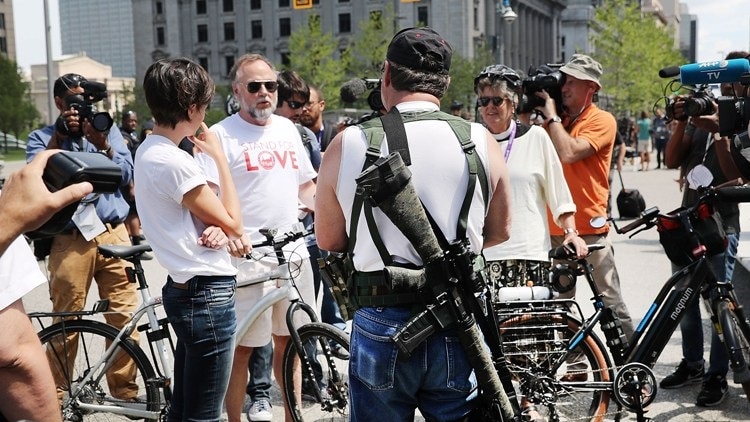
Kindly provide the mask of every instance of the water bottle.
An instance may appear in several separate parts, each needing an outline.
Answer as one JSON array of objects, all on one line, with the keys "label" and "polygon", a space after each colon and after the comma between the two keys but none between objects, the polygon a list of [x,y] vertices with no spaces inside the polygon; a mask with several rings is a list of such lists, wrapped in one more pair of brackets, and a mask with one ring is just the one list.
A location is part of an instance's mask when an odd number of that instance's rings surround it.
[{"label": "water bottle", "polygon": [[548,287],[542,286],[533,286],[529,287],[503,287],[498,289],[497,300],[499,302],[519,301],[540,300],[550,300],[555,296],[555,292]]}]

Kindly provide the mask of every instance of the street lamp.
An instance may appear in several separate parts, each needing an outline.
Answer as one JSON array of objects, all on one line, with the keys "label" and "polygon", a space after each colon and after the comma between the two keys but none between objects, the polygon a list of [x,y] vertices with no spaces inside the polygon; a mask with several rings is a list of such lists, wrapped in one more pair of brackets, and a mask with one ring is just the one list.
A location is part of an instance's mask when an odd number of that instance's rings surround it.
[{"label": "street lamp", "polygon": [[503,38],[504,30],[504,23],[510,24],[515,21],[518,16],[513,10],[510,4],[510,0],[498,0],[496,7],[496,20],[497,24],[496,41],[497,59],[498,63],[506,64],[504,54],[504,42]]},{"label": "street lamp", "polygon": [[505,22],[510,23],[514,22],[518,16],[512,9],[510,4],[510,0],[503,0],[502,3],[498,3],[497,9],[497,13],[500,14]]}]

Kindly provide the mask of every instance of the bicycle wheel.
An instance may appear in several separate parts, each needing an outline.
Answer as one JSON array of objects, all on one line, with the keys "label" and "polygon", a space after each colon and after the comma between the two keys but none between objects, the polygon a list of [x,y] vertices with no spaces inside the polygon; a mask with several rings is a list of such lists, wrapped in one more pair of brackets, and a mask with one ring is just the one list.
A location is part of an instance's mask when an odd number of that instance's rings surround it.
[{"label": "bicycle wheel", "polygon": [[607,413],[613,376],[609,360],[599,339],[592,334],[583,340],[570,356],[576,356],[573,360],[569,359],[555,373],[551,373],[551,366],[565,354],[569,339],[578,331],[581,323],[563,311],[543,312],[530,311],[521,314],[499,315],[503,352],[508,363],[523,411],[536,420],[562,421],[581,420],[602,421]]},{"label": "bicycle wheel", "polygon": [[[728,354],[730,358],[730,365],[733,372],[737,373],[746,372],[750,361],[750,328],[747,321],[739,317],[735,312],[734,305],[728,300],[722,300],[717,305],[717,310],[718,320],[721,326],[724,337],[724,345],[727,349]],[[743,389],[750,402],[750,381],[741,383]]]},{"label": "bicycle wheel", "polygon": [[[120,343],[109,361],[102,365],[96,365],[109,346],[118,335],[118,330],[112,326],[96,321],[86,320],[71,320],[49,326],[39,333],[40,340],[46,352],[58,389],[58,396],[61,401],[63,421],[98,421],[131,420],[126,415],[118,413],[133,410],[154,412],[144,420],[159,420],[162,401],[153,368],[146,355],[134,341],[130,338]],[[85,376],[92,375],[83,385]],[[144,419],[136,415],[130,414],[136,419]]]},{"label": "bicycle wheel", "polygon": [[312,367],[308,365],[302,368],[302,401],[298,400],[293,388],[294,365],[299,361],[299,355],[294,344],[291,340],[284,352],[283,361],[284,395],[294,420],[298,422],[308,421],[347,421],[349,412],[348,383],[349,340],[345,332],[328,324],[322,323],[309,323],[302,326],[297,330],[303,345],[313,341],[317,346],[317,352],[315,358],[321,364],[322,374],[318,377],[314,376]]}]

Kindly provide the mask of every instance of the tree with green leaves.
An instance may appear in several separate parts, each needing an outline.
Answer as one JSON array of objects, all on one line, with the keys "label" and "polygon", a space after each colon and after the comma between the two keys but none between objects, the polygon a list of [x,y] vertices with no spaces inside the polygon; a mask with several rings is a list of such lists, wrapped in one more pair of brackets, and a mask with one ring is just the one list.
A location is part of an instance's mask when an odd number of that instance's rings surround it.
[{"label": "tree with green leaves", "polygon": [[310,14],[306,26],[292,33],[289,42],[290,69],[296,71],[307,83],[315,85],[321,89],[326,100],[327,106],[335,108],[338,103],[338,90],[344,78],[344,67],[337,57],[338,43],[331,33],[321,31],[320,15]]},{"label": "tree with green leaves", "polygon": [[670,27],[659,26],[655,17],[641,11],[638,3],[626,0],[609,0],[595,10],[594,23],[599,31],[591,39],[595,49],[594,58],[601,63],[604,70],[602,77],[603,93],[614,99],[613,109],[618,115],[628,111],[634,114],[642,110],[650,111],[659,99],[664,97],[664,87],[668,81],[658,78],[658,71],[667,66],[683,64],[685,60],[674,45],[674,37]]},{"label": "tree with green leaves", "polygon": [[[0,92],[0,130],[6,134],[11,134],[18,138],[22,132],[26,131],[33,127],[36,121],[40,117],[31,100],[29,94],[30,87],[28,82],[25,82],[22,74],[15,61],[9,59],[3,55],[0,55],[0,84],[3,88]],[[3,144],[5,150],[7,151],[7,138],[0,140]]]}]

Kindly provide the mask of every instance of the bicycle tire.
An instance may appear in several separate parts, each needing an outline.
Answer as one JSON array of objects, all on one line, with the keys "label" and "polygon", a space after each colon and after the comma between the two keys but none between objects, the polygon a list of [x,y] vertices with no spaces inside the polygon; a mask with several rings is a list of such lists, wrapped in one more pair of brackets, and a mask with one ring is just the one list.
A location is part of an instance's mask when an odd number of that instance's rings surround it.
[{"label": "bicycle tire", "polygon": [[[75,399],[71,400],[70,390],[92,370],[91,365],[96,363],[104,353],[109,344],[118,336],[119,332],[116,328],[98,321],[86,320],[70,320],[49,326],[38,333],[58,386],[58,396],[61,397],[63,421],[101,421],[132,420],[127,416],[115,413],[82,408],[80,404],[97,404],[158,412],[163,408],[158,385],[152,381],[156,379],[154,370],[146,355],[132,338],[128,338],[119,344],[115,359],[120,362],[124,359],[131,359],[135,364],[135,377],[134,382],[138,389],[137,402],[131,402],[113,397],[107,381],[106,370],[101,370],[88,382]],[[77,347],[76,357],[69,370],[64,369],[62,362],[67,361],[65,352],[70,350],[70,346]],[[76,336],[75,346],[69,341],[64,340],[66,336]],[[157,421],[161,417],[156,417],[147,421]]]},{"label": "bicycle tire", "polygon": [[[732,371],[742,372],[746,371],[750,362],[750,329],[746,320],[742,319],[735,313],[733,304],[727,299],[723,299],[717,305],[717,310],[718,320],[722,330],[724,339],[724,345],[730,358],[730,364]],[[748,400],[750,401],[750,381],[741,383],[741,384]],[[734,364],[731,361],[736,360]]]},{"label": "bicycle tire", "polygon": [[562,378],[569,374],[567,362],[554,374],[550,374],[550,368],[566,351],[568,341],[579,329],[581,325],[578,320],[566,313],[556,312],[530,312],[521,314],[499,315],[499,321],[503,350],[524,413],[535,412],[534,419],[567,421],[572,420],[602,421],[606,416],[609,404],[613,375],[612,366],[601,341],[592,333],[583,340],[576,349],[588,368],[577,370],[571,369],[570,375],[585,375],[585,381],[594,381],[610,384],[605,388],[590,388],[567,382]]},{"label": "bicycle tire", "polygon": [[[297,396],[294,391],[293,382],[295,360],[299,355],[294,343],[290,341],[284,352],[283,361],[284,395],[286,404],[291,411],[292,419],[296,422],[323,421],[349,421],[348,370],[348,362],[349,342],[347,334],[336,327],[323,323],[309,323],[302,326],[297,330],[303,345],[311,341],[316,342],[318,346],[316,359],[320,362],[323,373],[321,383],[316,382],[312,373],[312,369],[309,365],[302,368],[303,388],[302,400],[298,400]],[[347,353],[345,357],[339,353],[335,353],[331,350],[338,345]],[[322,398],[319,402],[313,390],[318,391]]]}]

